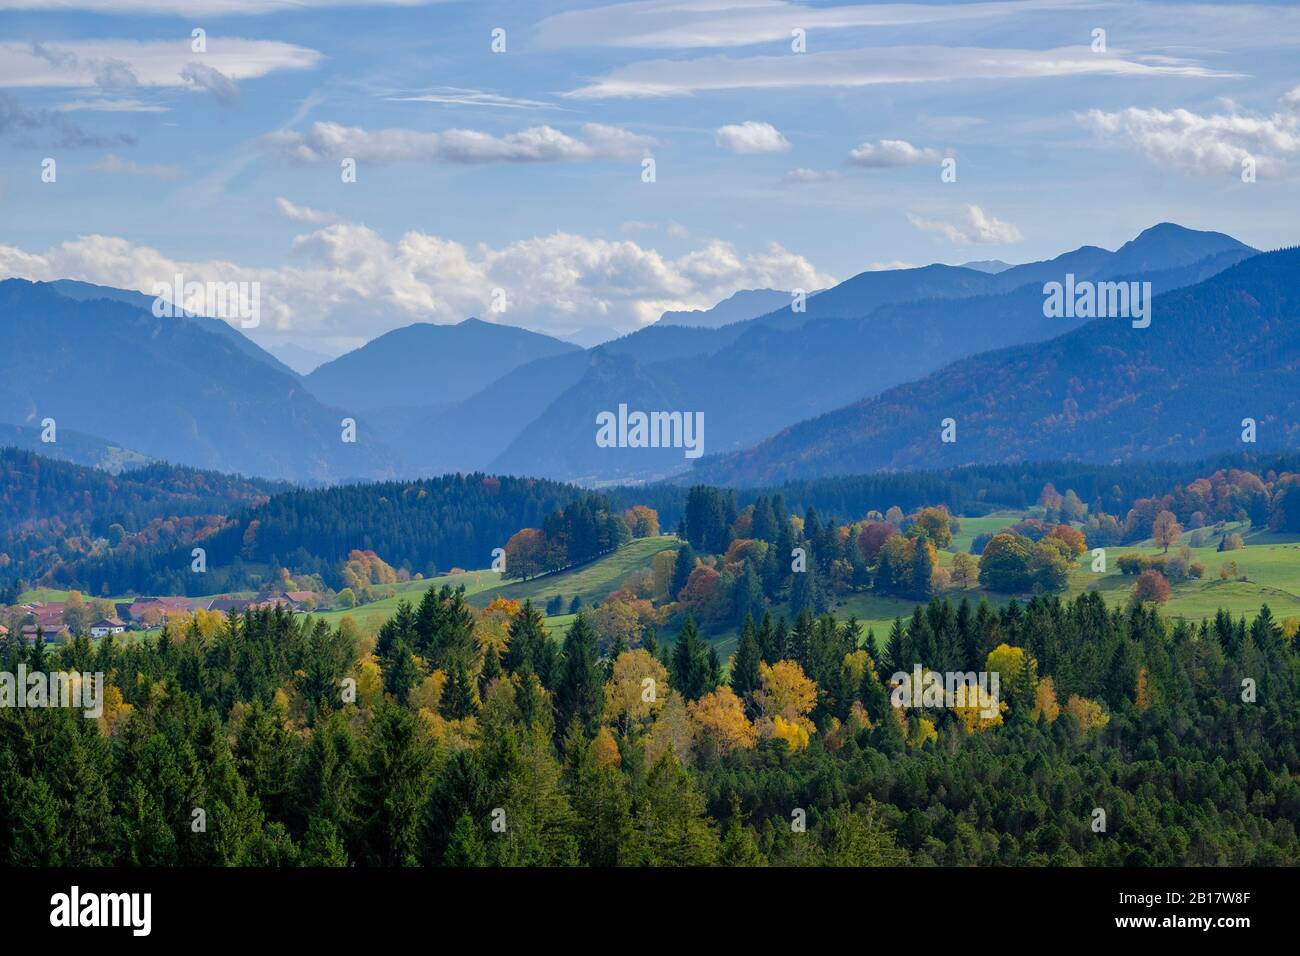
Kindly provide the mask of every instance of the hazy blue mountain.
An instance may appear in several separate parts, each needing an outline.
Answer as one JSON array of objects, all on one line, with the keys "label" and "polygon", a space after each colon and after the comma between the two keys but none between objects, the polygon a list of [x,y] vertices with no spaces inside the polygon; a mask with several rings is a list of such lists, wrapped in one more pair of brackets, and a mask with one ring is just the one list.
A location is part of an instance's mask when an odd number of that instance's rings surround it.
[{"label": "hazy blue mountain", "polygon": [[304,376],[309,374],[321,365],[331,360],[334,357],[326,353],[305,348],[295,343],[285,343],[268,347],[267,351],[273,355],[296,373]]},{"label": "hazy blue mountain", "polygon": [[[884,305],[860,318],[819,317],[785,329],[761,322],[742,323],[715,330],[710,341],[695,340],[692,351],[675,341],[636,351],[636,339],[650,341],[647,330],[606,346],[621,348],[620,357],[636,360],[636,366],[591,366],[513,439],[502,453],[484,466],[518,474],[537,466],[545,476],[585,481],[663,476],[673,465],[674,455],[646,449],[604,449],[594,446],[595,415],[624,403],[631,409],[705,412],[707,451],[713,454],[744,449],[786,427],[933,372],[951,362],[991,348],[1038,342],[1085,323],[1088,319],[1045,319],[1041,280],[1005,292],[958,299],[938,298]],[[1202,280],[1252,253],[1242,246],[1179,268],[1139,274],[1157,293]],[[1104,270],[1105,250],[1083,249],[1059,259],[1044,275],[1068,268]],[[652,404],[673,399],[675,406]],[[836,295],[835,288],[816,298]]]},{"label": "hazy blue mountain", "polygon": [[[1124,319],[1096,319],[1051,340],[983,353],[955,363],[921,379],[794,426],[748,450],[703,463],[694,479],[736,484],[758,484],[849,473],[1056,458],[1100,462],[1140,459],[1189,459],[1242,448],[1243,418],[1258,422],[1257,442],[1249,451],[1294,450],[1300,436],[1300,247],[1254,256],[1199,283],[1159,295],[1154,301],[1150,328],[1136,329]],[[950,417],[956,421],[956,443],[940,442],[941,421]]]},{"label": "hazy blue mountain", "polygon": [[[297,374],[292,368],[270,352],[261,347],[228,322],[218,318],[190,313],[183,313],[177,319],[191,323],[203,330],[225,338],[241,351],[283,373]],[[92,301],[98,299],[107,299],[124,303],[152,313],[154,298],[132,290],[126,290],[74,280],[62,279],[46,283],[61,295],[79,301]]]},{"label": "hazy blue mountain", "polygon": [[303,480],[329,480],[396,475],[400,462],[360,417],[356,443],[342,442],[341,414],[323,406],[291,371],[281,371],[254,357],[224,333],[208,330],[199,322],[156,317],[135,305],[109,299],[76,300],[61,294],[51,285],[12,279],[0,283],[0,421],[34,428],[47,417],[56,419],[58,430],[99,436],[106,441],[156,459],[259,476]]},{"label": "hazy blue mountain", "polygon": [[577,351],[578,347],[535,332],[471,318],[451,326],[418,323],[385,333],[365,345],[315,369],[305,380],[309,389],[326,404],[346,410],[362,411],[392,406],[420,407],[463,400],[513,369],[535,359]]},{"label": "hazy blue mountain", "polygon": [[581,348],[591,348],[602,344],[618,337],[623,334],[612,328],[601,326],[588,326],[562,335],[558,334],[554,336],[562,341],[571,343]]},{"label": "hazy blue mountain", "polygon": [[791,292],[769,289],[740,290],[708,309],[683,311],[665,311],[656,324],[709,328],[716,328],[736,322],[749,320],[789,305],[792,299]]},{"label": "hazy blue mountain", "polygon": [[1012,268],[1012,264],[996,259],[979,260],[962,263],[960,267],[990,274],[997,274],[1006,270]]},{"label": "hazy blue mountain", "polygon": [[148,464],[151,460],[141,453],[114,444],[104,439],[67,429],[58,429],[54,444],[41,441],[42,429],[39,425],[26,426],[0,422],[0,447],[14,447],[46,457],[99,469],[114,474]]}]

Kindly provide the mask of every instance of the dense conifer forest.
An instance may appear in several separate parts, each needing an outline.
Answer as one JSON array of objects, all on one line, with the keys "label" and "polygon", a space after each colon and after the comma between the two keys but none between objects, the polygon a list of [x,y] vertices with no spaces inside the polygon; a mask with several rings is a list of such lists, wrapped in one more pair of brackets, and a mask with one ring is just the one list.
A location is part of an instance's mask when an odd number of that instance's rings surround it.
[{"label": "dense conifer forest", "polygon": [[[1096,595],[1013,602],[1001,610],[937,599],[897,625],[876,653],[855,623],[813,617],[749,620],[728,673],[688,622],[674,639],[601,649],[584,613],[558,642],[548,641],[536,608],[505,602],[474,612],[459,592],[443,587],[400,609],[375,638],[278,610],[200,619],[142,642],[76,640],[58,649],[9,640],[0,650],[4,670],[103,672],[108,683],[97,720],[65,708],[0,710],[0,859],[15,864],[404,866],[409,865],[1047,865],[1294,864],[1300,861],[1300,652],[1264,608],[1251,624],[1228,617],[1173,626],[1149,606],[1108,611]],[[1001,677],[1002,705],[993,716],[967,708],[895,706],[890,674],[918,665],[939,670],[995,670]]]}]

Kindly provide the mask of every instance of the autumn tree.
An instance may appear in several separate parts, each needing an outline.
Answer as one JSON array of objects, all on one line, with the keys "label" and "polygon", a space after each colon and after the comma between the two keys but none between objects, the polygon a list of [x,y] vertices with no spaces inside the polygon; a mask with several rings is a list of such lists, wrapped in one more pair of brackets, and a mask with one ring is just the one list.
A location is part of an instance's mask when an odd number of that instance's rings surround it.
[{"label": "autumn tree", "polygon": [[699,728],[700,753],[725,757],[737,750],[751,749],[758,739],[755,729],[746,716],[741,700],[730,688],[725,686],[712,691],[689,705],[689,713]]},{"label": "autumn tree", "polygon": [[1152,536],[1156,545],[1162,547],[1167,554],[1170,546],[1177,543],[1182,533],[1182,528],[1172,511],[1163,510],[1157,515],[1153,524],[1153,531]]},{"label": "autumn tree", "polygon": [[1167,602],[1171,595],[1171,588],[1165,576],[1159,571],[1155,569],[1147,569],[1140,574],[1132,590],[1132,596],[1135,601],[1161,604]]}]

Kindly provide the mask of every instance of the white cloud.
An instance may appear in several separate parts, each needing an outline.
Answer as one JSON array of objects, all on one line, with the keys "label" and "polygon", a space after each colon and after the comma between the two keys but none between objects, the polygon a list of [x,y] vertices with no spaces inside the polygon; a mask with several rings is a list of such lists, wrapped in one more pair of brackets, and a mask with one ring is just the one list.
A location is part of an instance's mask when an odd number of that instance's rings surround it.
[{"label": "white cloud", "polygon": [[264,335],[293,330],[297,339],[347,348],[411,321],[457,322],[470,315],[496,320],[489,308],[494,287],[506,290],[507,311],[499,320],[523,327],[557,331],[595,323],[626,331],[656,320],[667,309],[705,308],[745,288],[826,288],[836,280],[775,242],[757,251],[741,252],[728,242],[712,240],[672,259],[628,239],[611,241],[558,232],[499,246],[470,246],[414,230],[391,242],[366,226],[340,221],[294,239],[295,264],[268,268],[218,261],[184,261],[118,237],[87,235],[37,254],[0,244],[0,275],[34,279],[75,278],[152,294],[153,284],[183,273],[187,281],[258,281],[260,285]]},{"label": "white cloud", "polygon": [[[1258,172],[1267,172],[1282,164],[1282,157],[1300,152],[1300,115],[1294,112],[1257,116],[1235,111],[1229,114],[1202,115],[1185,109],[1164,110],[1132,108],[1108,113],[1095,108],[1077,117],[1082,124],[1103,136],[1128,142],[1158,165],[1178,168],[1200,175],[1241,173],[1243,160],[1253,158]],[[1288,107],[1299,88],[1283,97],[1282,103]]]},{"label": "white cloud", "polygon": [[337,218],[334,214],[309,207],[296,204],[284,197],[277,197],[275,201],[277,208],[284,217],[295,223],[319,225],[335,222]]},{"label": "white cloud", "polygon": [[924,219],[909,213],[908,220],[915,228],[940,233],[953,243],[961,245],[976,244],[996,244],[1018,242],[1023,238],[1017,227],[985,213],[978,205],[967,205],[964,218],[956,222]]},{"label": "white cloud", "polygon": [[56,10],[60,12],[75,10],[107,15],[135,15],[152,14],[184,17],[201,16],[254,15],[337,7],[399,6],[410,7],[421,6],[449,0],[293,0],[292,4],[278,0],[0,0],[0,10]]},{"label": "white cloud", "polygon": [[198,90],[208,91],[221,105],[233,106],[239,99],[239,92],[237,84],[219,70],[204,63],[190,62],[181,71],[181,78]]},{"label": "white cloud", "polygon": [[875,143],[866,142],[850,151],[850,162],[856,165],[871,168],[881,168],[898,167],[939,161],[940,152],[931,148],[919,148],[904,140],[885,139]]},{"label": "white cloud", "polygon": [[781,132],[769,123],[752,121],[747,121],[741,124],[724,125],[717,130],[715,138],[718,146],[739,154],[778,153],[788,151],[792,146]]},{"label": "white cloud", "polygon": [[884,262],[873,262],[868,265],[864,271],[870,272],[883,271],[892,271],[918,268],[915,264],[899,260]]},{"label": "white cloud", "polygon": [[1082,5],[1082,0],[1043,0],[950,4],[895,3],[818,6],[778,0],[641,0],[566,12],[549,17],[538,25],[538,42],[548,47],[580,47],[601,46],[652,49],[678,49],[743,46],[766,42],[789,41],[792,27],[801,27],[809,32],[868,27],[894,27],[995,17],[1041,9],[1055,9]]},{"label": "white cloud", "polygon": [[[123,39],[56,41],[40,44],[10,41],[0,42],[0,87],[186,87],[194,81],[183,76],[196,60],[187,40],[143,41]],[[278,41],[254,40],[222,36],[219,43],[210,41],[208,53],[203,54],[203,64],[234,83],[259,78],[278,71],[312,69],[323,57],[318,51]]]},{"label": "white cloud", "polygon": [[472,89],[447,86],[440,86],[422,92],[388,96],[386,99],[397,102],[424,102],[445,105],[459,105],[527,109],[549,108],[553,105],[540,101],[506,96]]},{"label": "white cloud", "polygon": [[901,46],[813,53],[742,57],[719,55],[687,60],[640,61],[617,69],[565,95],[574,98],[599,98],[676,96],[708,91],[747,89],[840,88],[903,83],[1027,79],[1070,76],[1103,75],[1127,77],[1218,77],[1233,76],[1186,61],[1150,63],[1114,55],[1101,56],[1084,47],[1039,50],[926,46]]},{"label": "white cloud", "polygon": [[804,184],[836,181],[843,177],[837,170],[819,170],[808,168],[800,167],[791,170],[784,174],[781,181],[788,184]]},{"label": "white cloud", "polygon": [[600,158],[641,158],[655,141],[620,128],[592,123],[581,126],[581,140],[546,125],[531,127],[503,136],[463,128],[431,132],[400,128],[372,130],[329,122],[314,122],[307,132],[285,131],[271,134],[265,138],[283,151],[293,162],[312,164],[337,161],[345,157],[380,165],[410,162],[444,162],[459,163],[583,161]]},{"label": "white cloud", "polygon": [[91,167],[98,172],[113,175],[135,175],[156,179],[173,180],[181,178],[185,175],[185,170],[176,165],[140,163],[133,160],[124,159],[114,154],[109,154]]},{"label": "white cloud", "polygon": [[170,112],[170,107],[154,104],[149,104],[137,99],[105,99],[75,100],[60,104],[52,108],[57,112],[73,112],[80,111],[103,112],[128,112],[153,113]]}]

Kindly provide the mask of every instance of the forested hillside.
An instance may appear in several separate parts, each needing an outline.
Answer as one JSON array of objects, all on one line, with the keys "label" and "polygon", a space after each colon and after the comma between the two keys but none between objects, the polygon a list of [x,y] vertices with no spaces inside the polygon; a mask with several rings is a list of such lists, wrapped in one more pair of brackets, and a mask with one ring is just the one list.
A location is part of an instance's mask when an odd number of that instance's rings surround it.
[{"label": "forested hillside", "polygon": [[[1227,617],[1173,627],[1151,608],[1109,612],[1095,594],[1068,603],[1041,598],[1000,611],[936,601],[897,631],[883,657],[866,650],[854,625],[807,618],[779,645],[771,621],[750,624],[726,682],[688,623],[673,646],[600,649],[584,615],[558,646],[546,639],[539,614],[528,604],[473,610],[446,588],[400,610],[372,644],[350,630],[270,611],[197,619],[185,630],[128,646],[80,639],[57,652],[12,641],[0,647],[3,669],[101,671],[109,682],[97,720],[65,708],[0,710],[0,856],[7,865],[590,865],[1293,865],[1300,861],[1295,821],[1300,815],[1300,654],[1264,610],[1249,627]],[[892,673],[914,666],[997,672],[1002,696],[990,717],[972,707],[923,707],[891,692]]]},{"label": "forested hillside", "polygon": [[[1049,341],[989,352],[955,363],[917,381],[793,427],[747,451],[700,463],[698,478],[717,483],[750,485],[880,470],[911,469],[1056,458],[1096,462],[1196,458],[1245,444],[1245,419],[1253,419],[1252,447],[1270,451],[1294,448],[1300,423],[1300,387],[1293,358],[1300,353],[1300,250],[1291,249],[1253,257],[1197,285],[1155,297],[1151,327],[1138,329],[1121,319],[1099,319]],[[941,441],[945,419],[955,422],[955,441]]]}]

